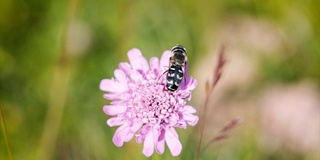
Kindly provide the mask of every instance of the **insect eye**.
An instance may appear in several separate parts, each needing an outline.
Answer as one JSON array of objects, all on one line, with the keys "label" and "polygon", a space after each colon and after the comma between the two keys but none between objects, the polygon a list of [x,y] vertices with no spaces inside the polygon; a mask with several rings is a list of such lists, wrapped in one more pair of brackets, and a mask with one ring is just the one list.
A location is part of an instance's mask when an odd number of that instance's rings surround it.
[{"label": "insect eye", "polygon": [[181,45],[178,44],[172,48],[171,51],[172,52],[179,51],[183,53],[184,51],[186,53],[187,52],[185,48]]}]

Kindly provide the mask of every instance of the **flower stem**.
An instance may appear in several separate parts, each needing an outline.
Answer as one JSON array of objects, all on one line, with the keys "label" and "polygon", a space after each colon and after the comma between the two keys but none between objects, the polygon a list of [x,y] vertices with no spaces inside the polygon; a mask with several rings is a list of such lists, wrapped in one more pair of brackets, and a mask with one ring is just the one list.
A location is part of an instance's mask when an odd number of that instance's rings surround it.
[{"label": "flower stem", "polygon": [[200,126],[200,138],[199,140],[197,152],[195,156],[195,159],[198,160],[203,150],[201,150],[202,141],[206,123],[206,115],[209,103],[210,97],[212,96],[214,88],[220,79],[222,75],[222,70],[226,60],[224,56],[224,46],[222,46],[219,51],[218,59],[217,64],[214,70],[213,79],[211,86],[210,85],[209,83],[206,83],[206,95],[203,109],[202,110],[201,115],[203,120]]},{"label": "flower stem", "polygon": [[44,127],[41,137],[37,152],[38,152],[37,159],[51,159],[53,156],[57,139],[59,134],[60,126],[63,115],[64,110],[67,97],[67,92],[68,84],[70,80],[71,69],[72,59],[72,55],[71,51],[67,49],[69,27],[75,18],[75,16],[80,5],[80,0],[70,0],[69,2],[67,19],[64,32],[62,36],[62,45],[57,65],[55,66],[53,74],[53,78],[49,95],[48,100],[48,107],[45,120]]},{"label": "flower stem", "polygon": [[7,133],[6,125],[3,110],[2,112],[2,107],[0,103],[0,112],[1,124],[2,128],[5,141],[7,150],[8,151],[9,159],[12,160],[14,159],[11,151],[8,138]]}]

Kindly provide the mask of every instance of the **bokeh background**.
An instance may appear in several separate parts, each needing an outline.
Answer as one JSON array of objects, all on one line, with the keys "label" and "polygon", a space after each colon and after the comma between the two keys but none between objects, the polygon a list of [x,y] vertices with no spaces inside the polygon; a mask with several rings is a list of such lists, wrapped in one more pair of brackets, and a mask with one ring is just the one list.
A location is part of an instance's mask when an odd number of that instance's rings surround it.
[{"label": "bokeh background", "polygon": [[[229,133],[229,139],[211,145],[202,155],[200,159],[243,160],[320,160],[320,152],[320,21],[319,1],[314,0],[298,1],[281,0],[275,1],[242,0],[218,1],[203,0],[193,1],[176,0],[134,1],[122,0],[118,1],[86,0],[53,1],[30,0],[0,0],[0,105],[6,125],[7,138],[5,137],[3,123],[1,123],[0,144],[0,160],[10,159],[5,141],[9,141],[10,150],[15,159],[31,160],[36,159],[146,159],[142,153],[142,146],[133,140],[119,149],[111,141],[115,128],[110,128],[105,123],[108,118],[102,111],[102,106],[110,103],[102,98],[103,92],[99,90],[99,84],[102,78],[111,78],[120,61],[127,61],[126,52],[133,47],[139,48],[147,58],[161,55],[163,51],[169,49],[176,44],[183,44],[187,49],[191,75],[199,81],[190,104],[199,109],[203,106],[205,81],[211,81],[219,49],[223,44],[228,61],[224,69],[223,76],[215,89],[210,101],[204,137],[204,143],[209,140],[231,119],[241,117],[245,121]],[[192,159],[197,146],[195,128],[190,127],[186,130],[177,129],[184,148],[179,157],[172,157],[167,148],[164,155],[154,154],[150,159]]]}]

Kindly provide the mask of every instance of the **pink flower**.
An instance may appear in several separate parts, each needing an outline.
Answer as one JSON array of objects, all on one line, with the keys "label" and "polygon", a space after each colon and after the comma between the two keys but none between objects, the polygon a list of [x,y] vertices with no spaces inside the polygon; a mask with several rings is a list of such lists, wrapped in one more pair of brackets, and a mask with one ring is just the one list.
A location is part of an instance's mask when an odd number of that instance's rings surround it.
[{"label": "pink flower", "polygon": [[199,117],[193,114],[197,111],[192,106],[186,105],[186,101],[191,100],[191,91],[195,88],[197,84],[196,80],[188,76],[188,63],[185,69],[185,78],[175,92],[168,91],[165,86],[166,80],[166,74],[163,73],[169,68],[169,59],[171,55],[171,51],[165,51],[160,60],[156,57],[150,58],[150,66],[139,49],[132,49],[127,53],[130,63],[125,62],[121,62],[118,69],[114,71],[114,78],[110,79],[103,79],[100,84],[100,89],[107,92],[103,97],[111,101],[111,105],[105,105],[103,109],[106,114],[112,116],[107,122],[110,127],[119,126],[113,137],[113,141],[116,146],[121,147],[124,143],[130,141],[135,136],[138,143],[143,143],[143,154],[148,157],[152,155],[155,149],[159,154],[163,154],[165,149],[165,142],[173,156],[177,156],[181,153],[182,145],[174,127],[185,128],[189,125],[193,126],[197,124]]}]

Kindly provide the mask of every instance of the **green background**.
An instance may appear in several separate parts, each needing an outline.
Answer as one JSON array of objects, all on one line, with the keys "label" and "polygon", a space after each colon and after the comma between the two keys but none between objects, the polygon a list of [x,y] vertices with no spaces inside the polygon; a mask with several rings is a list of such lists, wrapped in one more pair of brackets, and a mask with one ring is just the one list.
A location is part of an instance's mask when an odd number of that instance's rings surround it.
[{"label": "green background", "polygon": [[[205,95],[200,89],[206,84],[201,75],[212,75],[213,68],[205,65],[216,64],[215,60],[205,61],[209,57],[216,57],[219,47],[224,44],[229,60],[226,65],[232,65],[235,54],[240,53],[251,58],[255,64],[256,73],[250,84],[243,85],[224,84],[228,89],[216,88],[215,92],[223,93],[220,99],[213,96],[211,100],[228,112],[229,108],[223,102],[255,101],[255,95],[272,84],[284,86],[297,84],[308,79],[319,96],[320,74],[320,21],[319,1],[313,0],[300,1],[296,0],[263,1],[249,0],[212,1],[208,0],[190,1],[179,0],[131,1],[81,0],[59,1],[24,0],[0,0],[0,103],[6,125],[7,139],[4,135],[4,126],[1,124],[0,143],[0,159],[10,159],[5,139],[9,141],[10,150],[15,159],[146,159],[142,153],[142,146],[133,140],[119,149],[111,141],[116,127],[111,128],[105,124],[108,117],[102,112],[102,106],[110,103],[102,98],[103,92],[99,90],[99,84],[102,79],[111,78],[120,61],[128,61],[126,54],[128,50],[135,47],[140,49],[148,59],[154,56],[160,57],[163,51],[178,43],[187,47],[191,75],[198,80],[197,94],[190,103],[197,109],[201,108]],[[214,126],[221,127],[230,117],[239,116],[245,119],[244,123],[231,132],[229,139],[212,146],[202,155],[200,159],[211,159],[250,160],[263,159],[274,160],[278,159],[317,160],[320,156],[315,150],[320,148],[313,148],[301,151],[289,148],[284,145],[271,151],[262,145],[259,141],[263,126],[258,123],[259,107],[242,104],[244,114],[236,112],[215,122],[208,120],[206,128]],[[172,157],[167,147],[164,155],[154,154],[150,159],[192,159],[196,149],[197,139],[192,139],[195,127],[189,127],[186,131],[178,129],[183,148],[181,155],[177,157]],[[274,33],[275,39],[267,40],[269,33]],[[215,135],[208,128],[205,135]],[[239,73],[247,70],[239,68]],[[246,117],[247,113],[252,113],[250,117]],[[319,114],[319,105],[316,111]],[[254,32],[257,25],[258,31]],[[228,72],[228,67],[223,71]]]}]

